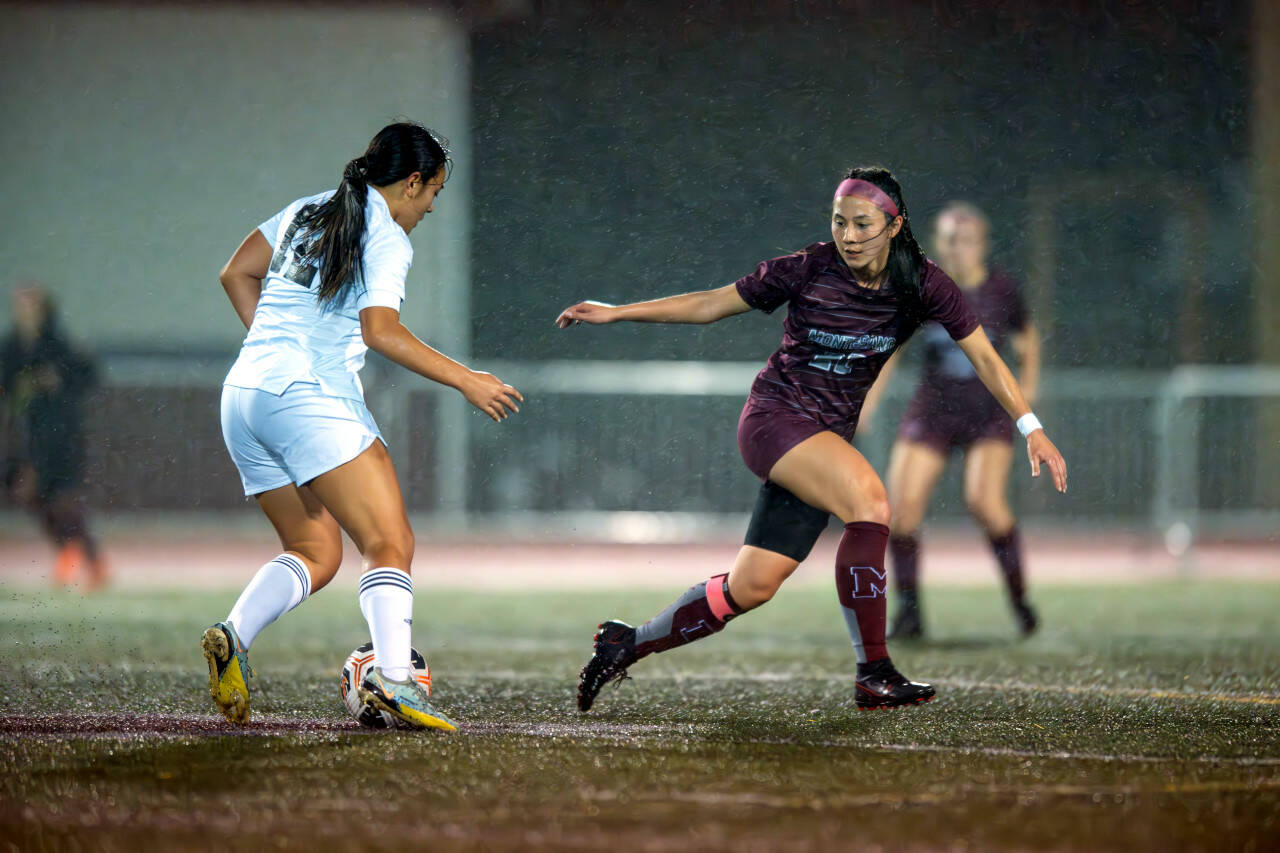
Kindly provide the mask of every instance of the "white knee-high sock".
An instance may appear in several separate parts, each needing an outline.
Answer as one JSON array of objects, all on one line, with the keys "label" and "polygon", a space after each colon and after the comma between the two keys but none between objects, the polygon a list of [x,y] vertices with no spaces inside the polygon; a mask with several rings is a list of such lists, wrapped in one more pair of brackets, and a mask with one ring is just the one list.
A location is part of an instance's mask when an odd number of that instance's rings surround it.
[{"label": "white knee-high sock", "polygon": [[261,630],[286,612],[297,606],[309,596],[311,589],[311,577],[307,566],[294,555],[283,553],[262,566],[242,592],[227,618],[234,626],[241,642],[247,650]]},{"label": "white knee-high sock", "polygon": [[374,649],[374,664],[389,678],[399,681],[407,680],[411,673],[411,634],[413,595],[412,579],[409,574],[396,568],[375,568],[363,575],[359,582],[359,605],[369,627]]}]

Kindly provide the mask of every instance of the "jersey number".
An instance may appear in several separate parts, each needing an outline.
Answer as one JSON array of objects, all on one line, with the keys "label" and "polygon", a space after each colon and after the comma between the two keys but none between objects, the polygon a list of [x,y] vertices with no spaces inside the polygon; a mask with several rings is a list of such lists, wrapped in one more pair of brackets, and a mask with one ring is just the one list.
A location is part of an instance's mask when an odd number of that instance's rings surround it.
[{"label": "jersey number", "polygon": [[292,244],[303,215],[312,211],[309,206],[299,211],[288,227],[278,249],[274,253],[270,266],[270,272],[277,274],[305,288],[309,288],[318,270],[317,266],[307,261],[306,257],[311,254],[316,241],[310,241],[305,245],[294,248]]},{"label": "jersey number", "polygon": [[843,375],[850,374],[853,360],[866,358],[862,353],[845,353],[841,354],[830,354],[814,356],[809,364],[816,369]]}]

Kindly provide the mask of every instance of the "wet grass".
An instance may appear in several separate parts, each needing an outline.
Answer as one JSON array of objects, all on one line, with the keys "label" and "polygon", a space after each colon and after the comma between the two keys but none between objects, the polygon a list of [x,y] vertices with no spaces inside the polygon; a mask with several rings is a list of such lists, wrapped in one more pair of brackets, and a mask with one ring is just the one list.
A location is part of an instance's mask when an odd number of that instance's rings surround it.
[{"label": "wet grass", "polygon": [[433,667],[440,704],[468,724],[458,736],[363,732],[348,719],[336,695],[337,670],[346,652],[366,638],[351,592],[324,592],[263,634],[251,656],[259,672],[251,730],[234,730],[210,713],[197,639],[203,626],[225,613],[236,592],[118,592],[95,599],[4,587],[0,594],[0,837],[22,849],[348,849],[373,843],[405,849],[595,849],[811,850],[858,849],[1266,850],[1280,845],[1280,593],[1273,586],[1203,583],[1038,591],[1045,629],[1030,641],[1018,642],[999,598],[991,590],[939,589],[927,601],[932,641],[893,649],[903,671],[939,684],[939,699],[927,707],[860,715],[852,706],[852,659],[832,595],[817,589],[786,590],[772,605],[731,625],[722,636],[644,662],[620,689],[608,688],[589,717],[573,711],[574,678],[595,622],[607,615],[639,620],[672,597],[647,591],[503,594],[433,591],[419,595],[414,636]]}]

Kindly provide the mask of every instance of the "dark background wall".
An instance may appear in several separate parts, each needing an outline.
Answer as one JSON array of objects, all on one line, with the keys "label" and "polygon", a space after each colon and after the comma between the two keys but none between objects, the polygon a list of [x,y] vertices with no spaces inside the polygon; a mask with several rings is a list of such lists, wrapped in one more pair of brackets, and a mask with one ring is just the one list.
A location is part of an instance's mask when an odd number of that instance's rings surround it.
[{"label": "dark background wall", "polygon": [[[1046,348],[1053,366],[1162,368],[1181,361],[1245,361],[1257,344],[1251,324],[1247,4],[1173,2],[982,4],[877,3],[809,4],[659,3],[547,2],[522,19],[479,29],[472,37],[476,228],[473,236],[474,352],[486,357],[698,358],[763,359],[776,343],[778,318],[749,317],[702,329],[635,327],[556,334],[550,323],[557,309],[577,299],[629,300],[725,284],[770,257],[828,237],[828,197],[843,168],[882,162],[900,176],[918,234],[926,236],[930,215],[949,198],[967,198],[987,209],[994,223],[996,261],[1024,274],[1047,261],[1028,293],[1050,337]],[[1032,228],[1037,215],[1049,217],[1039,245]]]}]

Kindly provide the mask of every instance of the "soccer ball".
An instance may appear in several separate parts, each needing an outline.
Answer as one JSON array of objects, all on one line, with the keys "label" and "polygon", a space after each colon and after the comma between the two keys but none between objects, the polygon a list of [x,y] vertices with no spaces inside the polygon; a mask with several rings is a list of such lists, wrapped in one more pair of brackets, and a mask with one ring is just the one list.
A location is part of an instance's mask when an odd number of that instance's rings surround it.
[{"label": "soccer ball", "polygon": [[[357,688],[374,663],[373,644],[368,642],[355,649],[346,660],[341,671],[340,691],[344,704],[356,720],[365,727],[382,729],[403,727],[400,721],[390,714],[376,709],[361,701]],[[430,696],[431,690],[431,675],[424,657],[417,649],[411,649],[411,664],[414,677]]]}]

